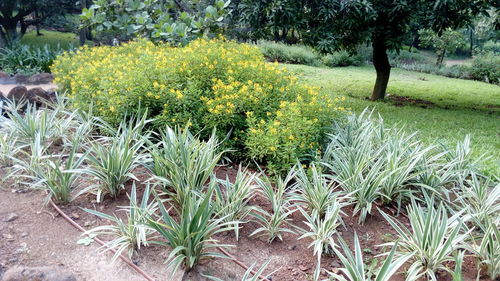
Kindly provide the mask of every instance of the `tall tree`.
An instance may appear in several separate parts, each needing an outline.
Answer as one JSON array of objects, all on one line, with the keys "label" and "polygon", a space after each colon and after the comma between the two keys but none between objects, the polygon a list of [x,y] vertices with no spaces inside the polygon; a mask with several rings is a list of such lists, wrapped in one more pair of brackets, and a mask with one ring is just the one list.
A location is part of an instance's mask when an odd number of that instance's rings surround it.
[{"label": "tall tree", "polygon": [[303,0],[238,0],[230,2],[233,9],[231,19],[237,25],[239,25],[241,32],[238,36],[247,37],[252,40],[265,39],[277,41],[286,41],[291,37],[298,35],[298,31],[303,27],[305,27],[303,13]]},{"label": "tall tree", "polygon": [[[250,27],[250,31],[258,37],[268,38],[277,30],[277,35],[284,34],[293,26],[304,43],[311,45],[323,52],[331,52],[339,48],[352,49],[362,42],[370,41],[373,47],[373,63],[376,70],[377,76],[371,99],[375,100],[384,98],[389,80],[391,68],[387,54],[389,50],[399,50],[408,38],[416,38],[418,29],[428,28],[440,35],[447,28],[457,29],[470,23],[475,16],[492,5],[492,0],[304,0],[300,1],[292,0],[238,0],[237,13],[241,21]],[[279,35],[273,38],[281,39]]]},{"label": "tall tree", "polygon": [[36,25],[46,17],[54,14],[63,12],[69,7],[73,6],[76,1],[68,0],[0,0],[0,46],[5,45],[9,45],[18,41],[22,38],[30,25]]},{"label": "tall tree", "polygon": [[391,1],[383,0],[306,0],[304,11],[308,19],[308,29],[306,39],[311,44],[321,46],[328,46],[350,48],[369,39],[373,48],[373,62],[377,75],[371,98],[373,100],[384,99],[390,75],[391,67],[387,54],[389,50],[400,50],[405,39],[411,35],[411,24],[431,29],[439,35],[447,28],[457,29],[470,23],[477,14],[486,11],[491,5],[491,1],[487,0],[395,0]]}]

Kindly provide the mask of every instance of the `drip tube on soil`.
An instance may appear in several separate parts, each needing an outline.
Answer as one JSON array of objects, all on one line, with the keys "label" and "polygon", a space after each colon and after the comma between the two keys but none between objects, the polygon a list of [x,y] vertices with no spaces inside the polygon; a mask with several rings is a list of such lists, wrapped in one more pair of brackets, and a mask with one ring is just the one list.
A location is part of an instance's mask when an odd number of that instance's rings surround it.
[{"label": "drip tube on soil", "polygon": [[[130,267],[145,278],[146,280],[151,281],[155,281],[154,278],[149,275],[136,265],[129,259],[122,255],[119,255],[120,259],[126,263]],[[86,232],[84,228],[74,221],[66,214],[51,200],[49,200],[50,205],[67,221],[77,229],[82,232]],[[230,258],[234,262],[245,270],[249,270],[249,267],[244,264],[238,260],[232,255],[222,248],[217,246],[217,249]],[[92,239],[99,244],[105,247],[105,243],[101,240],[96,237]],[[258,277],[262,280],[267,281],[268,279],[259,274]],[[257,271],[251,270],[250,271],[253,275],[257,275]],[[114,253],[117,252],[113,249],[107,248]]]}]

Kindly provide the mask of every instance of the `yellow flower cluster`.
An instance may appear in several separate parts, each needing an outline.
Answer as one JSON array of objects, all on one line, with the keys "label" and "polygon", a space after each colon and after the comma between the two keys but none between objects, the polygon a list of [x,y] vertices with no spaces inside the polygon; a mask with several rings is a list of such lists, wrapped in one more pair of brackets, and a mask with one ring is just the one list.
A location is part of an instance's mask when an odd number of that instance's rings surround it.
[{"label": "yellow flower cluster", "polygon": [[[310,142],[316,144],[320,129],[330,123],[335,116],[334,112],[343,111],[338,100],[332,100],[317,88],[302,84],[281,65],[266,62],[257,47],[219,38],[210,40],[198,39],[183,47],[173,47],[167,44],[154,44],[146,40],[134,41],[120,46],[82,47],[78,51],[62,55],[54,62],[52,70],[56,77],[55,82],[66,91],[76,107],[87,109],[90,104],[94,106],[93,112],[113,124],[118,124],[125,114],[133,113],[140,108],[147,108],[157,127],[168,125],[184,125],[189,121],[193,130],[216,127],[221,136],[226,136],[227,132],[233,132],[227,144],[234,147],[245,147],[244,154],[266,161],[277,155],[298,155],[308,149]],[[263,134],[269,138],[260,138]],[[287,150],[297,151],[292,153]]]}]

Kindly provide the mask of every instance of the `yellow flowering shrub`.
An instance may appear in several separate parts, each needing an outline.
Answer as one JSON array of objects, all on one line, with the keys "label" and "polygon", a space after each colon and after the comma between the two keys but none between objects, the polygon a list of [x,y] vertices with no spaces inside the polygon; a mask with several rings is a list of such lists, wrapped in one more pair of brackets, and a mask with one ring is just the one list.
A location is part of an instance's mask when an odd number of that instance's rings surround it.
[{"label": "yellow flowering shrub", "polygon": [[53,64],[52,71],[56,77],[55,82],[66,91],[74,106],[85,109],[92,103],[94,113],[112,124],[118,124],[125,115],[147,108],[149,116],[155,119],[154,124],[158,129],[167,124],[171,126],[190,124],[193,131],[201,131],[201,136],[210,134],[211,128],[216,127],[221,137],[229,136],[225,144],[240,151],[239,155],[253,157],[278,170],[294,161],[308,151],[316,149],[325,127],[329,126],[339,108],[336,101],[323,94],[318,89],[299,82],[297,78],[281,66],[266,62],[258,48],[220,38],[210,40],[198,39],[183,47],[173,47],[166,44],[154,44],[146,40],[134,41],[120,46],[84,47],[75,52],[62,55]]}]

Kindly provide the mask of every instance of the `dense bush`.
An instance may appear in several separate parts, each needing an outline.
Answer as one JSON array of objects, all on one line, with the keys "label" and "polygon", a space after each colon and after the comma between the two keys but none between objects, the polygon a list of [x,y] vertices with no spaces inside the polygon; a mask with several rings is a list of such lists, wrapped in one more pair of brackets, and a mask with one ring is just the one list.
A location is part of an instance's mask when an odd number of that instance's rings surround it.
[{"label": "dense bush", "polygon": [[487,52],[477,56],[474,60],[472,65],[470,68],[470,74],[472,77],[474,79],[496,84],[500,84],[500,55],[491,52]]},{"label": "dense bush", "polygon": [[333,52],[335,53],[325,55],[322,59],[323,64],[330,67],[355,66],[362,65],[363,61],[363,60],[361,56],[357,55],[353,55],[348,52],[344,50],[340,50],[342,51]]},{"label": "dense bush", "polygon": [[0,69],[5,72],[11,74],[33,74],[41,72],[49,72],[52,64],[56,56],[64,52],[64,50],[60,47],[52,48],[47,45],[41,48],[31,47],[27,45],[22,45],[18,44],[7,48],[0,49]]},{"label": "dense bush", "polygon": [[470,72],[470,68],[465,65],[459,65],[447,66],[439,67],[434,64],[422,63],[417,63],[413,64],[399,64],[395,66],[407,70],[426,73],[444,76],[452,78],[472,79]]},{"label": "dense bush", "polygon": [[416,53],[404,50],[400,50],[399,53],[393,51],[388,54],[389,58],[390,61],[392,65],[402,65],[415,64],[419,64],[428,63],[428,59],[424,56],[418,53]]},{"label": "dense bush", "polygon": [[270,61],[276,61],[284,63],[299,64],[309,65],[316,66],[321,64],[320,57],[312,48],[306,46],[300,45],[288,45],[283,43],[279,43],[267,41],[260,41],[258,45],[265,58]]},{"label": "dense bush", "polygon": [[56,30],[62,32],[74,32],[78,30],[79,28],[80,21],[78,16],[77,15],[69,14],[57,14],[46,18],[42,21],[42,26],[45,28]]},{"label": "dense bush", "polygon": [[485,43],[484,44],[482,48],[482,49],[487,52],[500,53],[500,42],[489,41]]},{"label": "dense bush", "polygon": [[224,140],[229,133],[224,145],[239,149],[239,156],[251,156],[266,163],[276,171],[280,171],[308,152],[316,150],[325,128],[335,117],[335,112],[343,110],[336,102],[314,88],[297,82],[297,78],[291,75],[283,68],[275,64],[267,63],[257,47],[219,39],[210,41],[199,39],[182,48],[176,48],[163,44],[156,45],[147,41],[136,41],[117,47],[106,46],[93,48],[85,47],[74,53],[67,53],[56,60],[53,69],[58,85],[68,92],[76,107],[86,109],[90,103],[95,104],[95,113],[116,126],[126,114],[136,112],[140,107],[147,108],[149,117],[155,117],[154,126],[159,127],[190,124],[192,132],[200,132],[200,137],[209,137],[212,128],[216,127],[220,139]]}]

